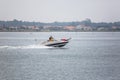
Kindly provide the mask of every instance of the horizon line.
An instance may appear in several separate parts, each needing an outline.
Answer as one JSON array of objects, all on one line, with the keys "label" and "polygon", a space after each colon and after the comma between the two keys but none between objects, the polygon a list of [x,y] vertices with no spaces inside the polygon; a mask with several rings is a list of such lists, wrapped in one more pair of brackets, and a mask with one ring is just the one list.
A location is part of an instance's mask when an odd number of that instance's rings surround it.
[{"label": "horizon line", "polygon": [[97,23],[105,23],[103,22],[108,23],[120,22],[119,20],[117,21],[113,21],[109,22],[105,21],[101,21],[97,22],[99,21],[95,22],[97,21],[92,21],[92,20],[88,18],[86,19],[80,21],[80,20],[67,21],[56,21],[46,22],[40,21],[36,21],[32,20],[34,21],[22,20],[17,19],[7,20],[0,20],[1,21],[12,21],[16,20],[16,21],[29,22],[36,22],[45,23],[49,23],[62,22],[80,22],[84,21],[88,19],[92,22]]}]

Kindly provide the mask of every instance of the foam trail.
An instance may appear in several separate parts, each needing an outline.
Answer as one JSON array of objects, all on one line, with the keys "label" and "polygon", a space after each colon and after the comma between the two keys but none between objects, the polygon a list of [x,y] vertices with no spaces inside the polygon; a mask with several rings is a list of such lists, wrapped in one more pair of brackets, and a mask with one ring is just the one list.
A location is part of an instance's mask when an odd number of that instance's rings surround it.
[{"label": "foam trail", "polygon": [[33,45],[21,46],[8,46],[4,45],[6,46],[0,46],[0,49],[39,49],[50,48],[52,47],[48,47],[43,45]]}]

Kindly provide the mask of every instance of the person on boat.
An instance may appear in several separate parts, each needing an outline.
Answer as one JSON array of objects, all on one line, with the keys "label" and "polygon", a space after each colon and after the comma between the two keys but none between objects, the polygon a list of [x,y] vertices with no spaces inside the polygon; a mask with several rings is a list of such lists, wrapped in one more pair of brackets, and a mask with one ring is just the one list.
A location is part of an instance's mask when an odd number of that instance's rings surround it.
[{"label": "person on boat", "polygon": [[51,36],[50,36],[48,41],[54,41],[54,38]]}]

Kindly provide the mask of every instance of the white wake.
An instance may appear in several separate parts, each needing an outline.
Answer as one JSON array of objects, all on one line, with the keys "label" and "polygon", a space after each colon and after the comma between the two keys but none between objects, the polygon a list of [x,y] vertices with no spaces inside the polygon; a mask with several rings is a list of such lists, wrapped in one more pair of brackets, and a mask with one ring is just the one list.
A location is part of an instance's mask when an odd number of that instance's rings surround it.
[{"label": "white wake", "polygon": [[14,46],[2,45],[4,46],[0,46],[0,49],[39,49],[50,48],[52,48],[47,46],[41,45],[32,45],[20,46]]}]

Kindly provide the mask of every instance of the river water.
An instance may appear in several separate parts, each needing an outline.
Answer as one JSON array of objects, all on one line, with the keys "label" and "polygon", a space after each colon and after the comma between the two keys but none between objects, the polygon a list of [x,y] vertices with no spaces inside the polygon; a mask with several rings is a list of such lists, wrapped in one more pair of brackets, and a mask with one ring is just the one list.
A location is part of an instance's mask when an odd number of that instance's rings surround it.
[{"label": "river water", "polygon": [[[1,32],[0,35],[0,80],[119,80],[120,78],[120,32]],[[72,38],[68,44],[62,48],[53,48],[44,46],[40,44],[42,42],[48,39],[49,35],[50,37],[52,35],[55,39],[68,38]]]}]

